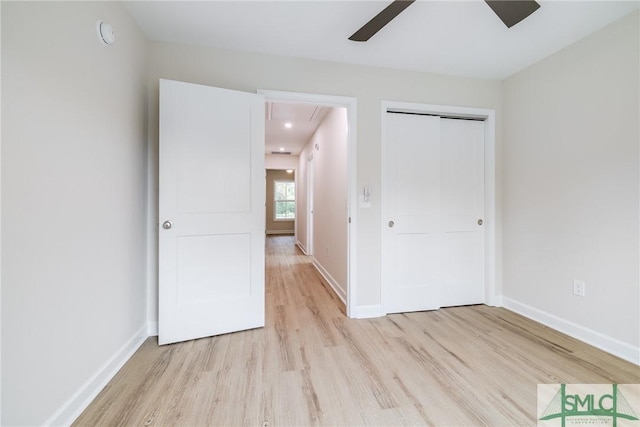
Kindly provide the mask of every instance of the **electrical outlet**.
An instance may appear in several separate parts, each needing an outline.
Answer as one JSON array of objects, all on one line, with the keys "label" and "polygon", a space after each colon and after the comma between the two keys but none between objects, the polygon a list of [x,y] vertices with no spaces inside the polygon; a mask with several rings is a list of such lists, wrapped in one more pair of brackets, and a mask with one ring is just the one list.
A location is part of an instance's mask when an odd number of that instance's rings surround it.
[{"label": "electrical outlet", "polygon": [[573,285],[573,294],[577,296],[584,297],[585,295],[585,291],[586,285],[584,281],[578,280],[574,280]]}]

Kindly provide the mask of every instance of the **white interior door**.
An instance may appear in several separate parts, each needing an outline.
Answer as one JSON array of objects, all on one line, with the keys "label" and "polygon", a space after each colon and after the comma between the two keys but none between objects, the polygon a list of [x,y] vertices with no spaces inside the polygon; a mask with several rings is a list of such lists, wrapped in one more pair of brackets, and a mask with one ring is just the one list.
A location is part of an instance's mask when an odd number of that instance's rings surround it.
[{"label": "white interior door", "polygon": [[264,251],[265,209],[264,144],[264,96],[168,80],[160,80],[159,239],[159,343],[164,344],[264,326]]},{"label": "white interior door", "polygon": [[485,230],[483,226],[484,208],[484,121],[441,118],[440,192],[441,238],[440,244],[441,280],[440,306],[451,306],[485,303],[484,269],[485,261],[484,246]]},{"label": "white interior door", "polygon": [[484,303],[484,229],[478,222],[483,217],[484,189],[483,122],[465,120],[445,119],[435,116],[408,114],[386,113],[383,160],[383,249],[382,272],[384,309],[387,313],[429,310],[445,306]]}]

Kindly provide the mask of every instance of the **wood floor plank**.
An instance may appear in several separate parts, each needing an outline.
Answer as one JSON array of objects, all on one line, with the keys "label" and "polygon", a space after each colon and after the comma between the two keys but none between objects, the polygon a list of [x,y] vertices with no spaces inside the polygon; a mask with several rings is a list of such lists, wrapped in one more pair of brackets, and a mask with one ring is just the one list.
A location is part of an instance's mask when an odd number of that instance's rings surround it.
[{"label": "wood floor plank", "polygon": [[309,260],[294,245],[291,236],[267,237],[266,282],[266,324],[263,328],[158,347],[156,337],[149,338],[73,424],[77,426],[307,426],[486,425],[495,426],[536,425],[536,392],[538,383],[640,383],[640,368],[558,332],[506,310],[482,305],[441,309],[436,311],[388,315],[384,318],[356,320],[346,318],[344,306],[326,285]]}]

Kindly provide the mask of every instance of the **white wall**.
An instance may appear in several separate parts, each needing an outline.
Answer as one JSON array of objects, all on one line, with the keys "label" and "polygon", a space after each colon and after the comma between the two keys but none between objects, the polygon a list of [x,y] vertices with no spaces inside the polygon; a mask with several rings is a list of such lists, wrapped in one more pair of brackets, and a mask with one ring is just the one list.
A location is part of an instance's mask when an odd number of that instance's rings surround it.
[{"label": "white wall", "polygon": [[[380,134],[381,100],[390,100],[491,108],[496,110],[498,127],[497,144],[500,150],[501,84],[497,81],[462,78],[294,58],[164,43],[150,43],[148,75],[150,116],[149,126],[152,166],[157,168],[157,112],[158,78],[166,78],[256,93],[257,89],[275,90],[356,97],[358,104],[357,179],[359,188],[369,184],[373,196],[371,209],[359,209],[357,213],[357,258],[356,263],[358,282],[357,305],[380,305]],[[149,295],[152,308],[149,313],[151,322],[157,320],[157,277],[150,274]],[[157,250],[154,237],[151,241],[151,254]],[[151,194],[157,195],[157,180]],[[152,168],[150,176],[155,177],[158,171]],[[157,224],[157,216],[150,223]],[[155,274],[156,269],[152,267],[149,271]],[[304,175],[298,170],[299,179]]]},{"label": "white wall", "polygon": [[[145,207],[146,192],[145,79],[146,43],[134,22],[118,2],[2,2],[2,397],[2,425],[36,425],[68,421],[82,398],[83,387],[103,368],[113,369],[110,359],[133,345],[145,331]],[[103,19],[115,27],[117,42],[111,47],[102,46],[96,35],[96,20]],[[80,400],[68,401],[76,391]]]},{"label": "white wall", "polygon": [[[313,227],[313,246],[312,250],[314,261],[333,286],[337,287],[336,291],[344,298],[347,290],[348,213],[347,138],[347,108],[332,108],[326,116],[303,150],[300,157],[305,164],[298,167],[305,174],[307,170],[307,159],[313,154],[314,181],[313,196],[313,224],[307,225],[307,220],[303,221],[304,229],[297,227],[306,247],[307,226]],[[304,178],[300,191],[305,193],[302,201],[305,205],[309,196],[306,191],[307,180]],[[300,215],[307,215],[304,208]]]},{"label": "white wall", "polygon": [[[639,26],[636,12],[506,80],[504,84],[504,188],[503,203],[504,293],[506,303],[539,316],[563,326],[597,342],[601,333],[609,337],[608,344],[627,354],[638,362],[638,347],[640,343],[639,218],[639,144],[640,109]],[[582,298],[572,295],[574,278],[586,281],[586,296]]]}]

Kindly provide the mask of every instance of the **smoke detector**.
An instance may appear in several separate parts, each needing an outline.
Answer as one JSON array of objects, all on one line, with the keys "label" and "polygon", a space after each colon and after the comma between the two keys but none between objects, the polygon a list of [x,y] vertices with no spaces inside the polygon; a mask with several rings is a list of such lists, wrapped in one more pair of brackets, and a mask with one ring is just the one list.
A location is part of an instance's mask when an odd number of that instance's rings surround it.
[{"label": "smoke detector", "polygon": [[115,41],[115,34],[113,28],[108,24],[101,20],[98,20],[96,26],[97,33],[100,40],[104,45],[112,45]]}]

